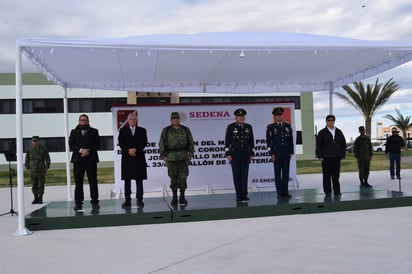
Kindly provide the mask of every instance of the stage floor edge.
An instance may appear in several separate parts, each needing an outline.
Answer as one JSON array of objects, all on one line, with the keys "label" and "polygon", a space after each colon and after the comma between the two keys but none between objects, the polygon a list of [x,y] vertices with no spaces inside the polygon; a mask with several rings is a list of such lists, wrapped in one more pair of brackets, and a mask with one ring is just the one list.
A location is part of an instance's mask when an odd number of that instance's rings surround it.
[{"label": "stage floor edge", "polygon": [[361,189],[356,192],[345,192],[340,196],[327,197],[317,189],[299,189],[290,191],[292,199],[276,199],[276,192],[259,192],[249,193],[250,200],[246,202],[235,202],[235,194],[216,194],[187,196],[188,205],[179,205],[171,207],[171,197],[144,198],[145,208],[138,208],[134,203],[131,208],[126,210],[121,207],[123,200],[119,199],[104,200],[100,201],[100,209],[94,209],[86,201],[82,211],[74,211],[74,202],[61,201],[51,202],[25,216],[26,227],[31,231],[42,230],[98,227],[132,225],[153,224],[231,219],[317,213],[372,209],[408,206],[412,206],[412,195],[404,192],[367,189]]}]

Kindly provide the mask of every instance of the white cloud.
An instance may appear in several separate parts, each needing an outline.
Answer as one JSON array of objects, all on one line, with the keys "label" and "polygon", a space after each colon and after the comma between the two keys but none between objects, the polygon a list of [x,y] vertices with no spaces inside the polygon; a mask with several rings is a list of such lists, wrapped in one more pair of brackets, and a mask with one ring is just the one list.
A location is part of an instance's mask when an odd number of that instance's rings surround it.
[{"label": "white cloud", "polygon": [[[219,0],[170,0],[154,1],[132,0],[90,0],[86,1],[78,0],[67,1],[43,0],[31,1],[21,0],[3,1],[0,11],[0,57],[0,72],[13,72],[15,63],[15,40],[21,37],[68,37],[72,38],[93,37],[114,37],[147,34],[188,33],[234,31],[257,31],[300,32],[376,40],[411,40],[412,34],[412,2],[405,0],[392,1],[388,0],[286,0],[264,0],[260,1],[240,0],[223,1]],[[403,87],[383,108],[378,111],[374,120],[380,119],[387,114],[395,114],[396,107],[403,112],[408,109],[412,109],[409,96],[412,86],[412,79],[410,75],[412,64],[407,64],[366,80],[372,83],[379,77],[381,82],[386,81],[392,77]],[[335,114],[348,121],[345,128],[352,132],[352,128],[362,121],[358,112],[342,100],[334,97],[333,104]],[[328,93],[315,93],[314,99],[316,124],[324,127],[324,118],[329,112]],[[23,70],[34,70],[33,66],[24,60]],[[357,126],[354,131],[357,136]]]}]

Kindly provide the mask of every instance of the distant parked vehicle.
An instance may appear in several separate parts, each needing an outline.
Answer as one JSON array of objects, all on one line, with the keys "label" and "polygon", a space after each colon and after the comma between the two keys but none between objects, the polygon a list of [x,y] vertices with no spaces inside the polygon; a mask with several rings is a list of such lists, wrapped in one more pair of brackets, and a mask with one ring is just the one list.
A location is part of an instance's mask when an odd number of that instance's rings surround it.
[{"label": "distant parked vehicle", "polygon": [[381,152],[385,151],[386,145],[386,143],[384,143],[377,146],[375,146],[374,145],[373,150],[377,152]]},{"label": "distant parked vehicle", "polygon": [[408,142],[410,143],[407,143],[407,147],[408,149],[412,149],[412,142]]},{"label": "distant parked vehicle", "polygon": [[346,152],[349,153],[353,153],[354,145],[350,145],[346,147]]}]

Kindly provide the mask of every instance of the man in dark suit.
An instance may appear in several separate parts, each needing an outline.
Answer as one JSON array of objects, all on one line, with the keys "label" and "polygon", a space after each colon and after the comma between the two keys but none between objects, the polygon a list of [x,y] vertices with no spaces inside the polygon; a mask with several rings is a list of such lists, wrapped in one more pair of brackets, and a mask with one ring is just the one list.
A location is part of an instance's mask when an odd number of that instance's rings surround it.
[{"label": "man in dark suit", "polygon": [[143,180],[147,179],[147,167],[144,149],[147,145],[147,133],[145,128],[137,126],[137,115],[131,112],[128,116],[128,123],[119,130],[118,143],[122,151],[121,172],[121,179],[124,180],[125,186],[125,201],[122,205],[123,208],[131,208],[131,180],[136,180],[136,193],[137,205],[140,209],[144,207],[143,198]]},{"label": "man in dark suit", "polygon": [[70,132],[69,140],[70,150],[73,151],[71,161],[73,164],[73,168],[75,183],[75,210],[82,210],[82,207],[84,199],[84,194],[83,185],[85,172],[86,171],[90,189],[91,203],[94,209],[99,209],[99,199],[97,176],[97,163],[99,160],[97,151],[100,146],[100,137],[97,129],[90,127],[89,122],[89,118],[85,113],[79,116],[79,124]]},{"label": "man in dark suit", "polygon": [[326,197],[331,197],[332,187],[335,196],[341,196],[340,184],[339,180],[340,176],[341,159],[345,159],[346,153],[346,141],[343,132],[335,126],[335,115],[326,115],[326,127],[319,131],[316,140],[316,157],[322,162],[323,184],[323,189]]}]

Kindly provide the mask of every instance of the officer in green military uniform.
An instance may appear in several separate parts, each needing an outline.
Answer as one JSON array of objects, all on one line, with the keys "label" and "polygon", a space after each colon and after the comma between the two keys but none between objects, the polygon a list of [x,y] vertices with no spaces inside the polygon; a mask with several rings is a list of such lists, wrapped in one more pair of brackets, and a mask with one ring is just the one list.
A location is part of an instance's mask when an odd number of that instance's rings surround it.
[{"label": "officer in green military uniform", "polygon": [[253,159],[254,139],[253,129],[251,125],[244,122],[245,120],[246,110],[241,108],[234,111],[235,118],[235,122],[228,125],[226,129],[225,140],[225,154],[231,165],[234,185],[236,194],[236,202],[249,202],[248,193],[248,182],[249,162]]},{"label": "officer in green military uniform", "polygon": [[39,136],[32,136],[32,147],[27,150],[25,158],[25,166],[30,172],[31,179],[32,185],[32,190],[34,197],[32,204],[42,204],[44,191],[45,179],[47,171],[50,167],[50,158],[48,150],[40,144],[40,140]]},{"label": "officer in green military uniform", "polygon": [[[178,204],[187,205],[187,201],[185,198],[185,191],[187,188],[187,177],[189,173],[188,165],[193,156],[194,150],[194,143],[192,135],[189,128],[180,124],[180,116],[178,112],[171,112],[171,125],[164,128],[161,133],[159,144],[160,157],[167,163],[168,175],[170,178],[170,185],[173,195],[171,203],[172,207]],[[180,190],[180,196],[178,201],[177,194],[178,190]]]},{"label": "officer in green military uniform", "polygon": [[373,187],[368,183],[368,179],[371,159],[373,154],[372,144],[370,138],[365,134],[365,130],[364,126],[360,126],[359,131],[360,135],[355,139],[353,152],[355,157],[357,160],[359,172],[360,186],[365,187]]},{"label": "officer in green military uniform", "polygon": [[274,165],[275,182],[278,199],[284,198],[288,199],[292,198],[288,191],[290,163],[291,156],[294,154],[293,134],[291,126],[285,120],[283,116],[284,110],[282,107],[275,107],[272,112],[274,122],[268,125],[266,131],[266,140],[270,155]]}]

